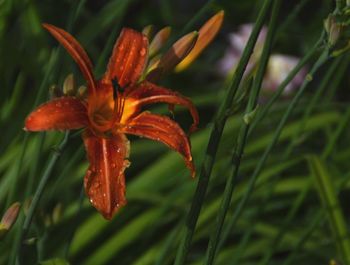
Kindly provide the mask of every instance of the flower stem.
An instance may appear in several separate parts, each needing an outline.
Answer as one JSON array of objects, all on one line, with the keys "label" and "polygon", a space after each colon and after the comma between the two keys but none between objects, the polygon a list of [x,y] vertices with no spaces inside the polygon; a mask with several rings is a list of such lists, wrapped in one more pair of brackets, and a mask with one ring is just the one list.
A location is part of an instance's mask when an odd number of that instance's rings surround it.
[{"label": "flower stem", "polygon": [[[69,232],[68,240],[67,241],[64,250],[64,256],[67,260],[68,258],[70,249],[72,242],[74,238],[75,233],[78,226],[76,225],[74,225]],[[78,208],[76,214],[76,216],[79,216],[82,210],[85,194],[84,185],[82,185],[82,186],[79,197]]]},{"label": "flower stem", "polygon": [[[267,159],[278,140],[283,128],[285,125],[289,117],[293,111],[301,97],[306,89],[307,85],[311,82],[312,78],[306,78],[297,93],[292,100],[289,106],[278,125],[272,140],[266,149],[258,163],[254,171],[248,184],[248,187],[237,207],[236,206],[231,220],[225,231],[224,235],[229,235],[228,231],[231,231],[236,222],[240,216],[254,188],[257,179]],[[329,58],[329,50],[325,49],[319,57],[313,66],[308,76],[313,76],[317,72],[320,67],[326,63]],[[222,237],[220,244],[224,243],[227,237]]]},{"label": "flower stem", "polygon": [[291,154],[299,136],[304,133],[305,127],[310,116],[313,110],[314,110],[322,95],[327,86],[328,86],[331,79],[339,68],[340,63],[343,58],[339,57],[337,59],[333,61],[317,90],[308,104],[302,118],[301,117],[301,122],[299,127],[297,131],[295,131],[294,135],[291,140],[290,143],[286,149],[284,156],[286,159]]},{"label": "flower stem", "polygon": [[192,202],[191,208],[187,216],[186,225],[182,240],[178,250],[175,262],[176,265],[180,265],[184,264],[189,251],[189,249],[197,222],[207,189],[211,173],[219,144],[227,118],[227,111],[231,108],[232,104],[250,57],[252,53],[260,31],[270,8],[269,9],[272,0],[265,0],[245,49],[239,63],[235,74],[226,95],[225,100],[221,106],[217,117],[214,122],[206,152],[199,175],[199,178],[196,190]]},{"label": "flower stem", "polygon": [[285,80],[281,83],[276,91],[271,98],[266,104],[262,110],[258,113],[251,126],[251,128],[249,134],[254,130],[258,123],[262,121],[266,116],[268,112],[272,106],[277,100],[281,95],[286,87],[293,79],[297,74],[313,57],[316,54],[323,39],[323,35],[320,38],[310,50],[299,62],[292,70],[288,75]]},{"label": "flower stem", "polygon": [[[231,173],[227,179],[225,189],[216,221],[215,231],[211,237],[208,245],[206,257],[206,264],[209,265],[214,264],[215,254],[219,250],[218,245],[222,231],[222,229],[227,212],[230,205],[238,174],[241,160],[246,143],[250,126],[250,122],[247,121],[242,123],[239,135],[238,134],[237,147],[232,158]],[[257,105],[260,90],[268,62],[276,30],[278,14],[280,9],[281,0],[276,0],[273,5],[269,28],[262,53],[261,59],[253,85],[246,110],[245,115],[248,115],[253,112]]]},{"label": "flower stem", "polygon": [[26,217],[21,231],[20,232],[20,244],[17,250],[18,264],[23,264],[22,259],[21,252],[23,239],[27,236],[34,214],[38,206],[41,197],[50,177],[55,164],[61,154],[62,151],[66,145],[69,137],[69,131],[67,131],[62,141],[53,154],[48,164],[40,181],[30,205],[27,216]]}]

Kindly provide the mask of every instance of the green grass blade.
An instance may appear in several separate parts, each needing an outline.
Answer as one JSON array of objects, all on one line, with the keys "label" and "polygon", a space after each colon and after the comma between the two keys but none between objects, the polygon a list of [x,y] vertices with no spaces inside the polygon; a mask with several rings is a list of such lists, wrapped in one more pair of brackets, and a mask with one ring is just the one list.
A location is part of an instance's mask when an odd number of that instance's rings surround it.
[{"label": "green grass blade", "polygon": [[345,265],[350,265],[350,246],[349,231],[348,231],[344,215],[341,209],[334,185],[334,180],[326,166],[325,162],[316,156],[309,156],[308,161],[318,192],[320,198],[327,213],[331,227],[333,232],[333,236],[336,242],[341,258]]}]

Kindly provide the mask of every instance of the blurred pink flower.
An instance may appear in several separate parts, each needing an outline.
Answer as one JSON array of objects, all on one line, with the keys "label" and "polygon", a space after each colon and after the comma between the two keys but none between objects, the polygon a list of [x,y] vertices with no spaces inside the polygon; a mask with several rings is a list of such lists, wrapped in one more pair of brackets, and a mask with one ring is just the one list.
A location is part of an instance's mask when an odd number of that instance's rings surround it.
[{"label": "blurred pink flower", "polygon": [[[238,32],[229,34],[228,38],[230,44],[223,58],[219,61],[218,70],[221,75],[227,76],[227,74],[233,73],[239,61],[253,28],[253,24],[245,24],[240,26]],[[299,61],[299,58],[293,56],[278,54],[272,54],[269,59],[269,60],[262,86],[263,90],[262,93],[268,93],[276,90],[292,69],[296,66]],[[244,76],[246,76],[252,72],[259,61],[262,51],[267,32],[267,28],[263,27],[258,37],[258,39],[252,55],[245,71]],[[300,85],[305,77],[307,71],[304,67],[287,86],[284,90],[284,94],[287,95]]]}]

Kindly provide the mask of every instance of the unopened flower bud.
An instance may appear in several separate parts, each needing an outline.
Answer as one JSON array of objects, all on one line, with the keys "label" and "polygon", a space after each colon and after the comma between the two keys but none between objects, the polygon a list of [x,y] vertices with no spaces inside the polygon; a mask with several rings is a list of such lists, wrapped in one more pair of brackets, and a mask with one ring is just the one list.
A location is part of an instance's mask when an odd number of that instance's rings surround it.
[{"label": "unopened flower bud", "polygon": [[143,34],[150,40],[152,38],[154,30],[154,26],[153,25],[149,25],[145,27],[144,27],[142,31]]},{"label": "unopened flower bud", "polygon": [[328,17],[324,22],[324,26],[326,31],[328,35],[328,42],[330,46],[334,46],[338,41],[340,37],[342,31],[342,27],[340,23],[337,23],[335,16],[331,14]]},{"label": "unopened flower bud", "polygon": [[63,91],[64,95],[69,96],[73,96],[75,93],[75,82],[73,74],[69,74],[64,81],[63,87]]},{"label": "unopened flower bud", "polygon": [[9,231],[16,221],[18,216],[20,207],[20,203],[18,201],[10,206],[3,216],[0,223],[0,239],[4,237],[7,232]]},{"label": "unopened flower bud", "polygon": [[80,86],[77,90],[76,97],[81,98],[79,99],[83,99],[87,97],[87,90],[86,86]]},{"label": "unopened flower bud", "polygon": [[165,27],[159,31],[154,37],[149,47],[149,57],[151,57],[155,55],[164,45],[169,38],[171,32],[171,28],[169,27]]},{"label": "unopened flower bud", "polygon": [[188,34],[187,34],[178,40],[159,60],[151,64],[150,65],[150,69],[155,69],[150,71],[150,72],[147,76],[147,80],[154,81],[158,79],[162,74],[170,72],[171,70],[187,56],[194,46],[197,40],[198,36],[198,32],[194,31]]},{"label": "unopened flower bud", "polygon": [[224,17],[224,11],[222,10],[217,13],[204,24],[200,29],[198,35],[199,33],[198,39],[195,45],[191,51],[182,62],[177,65],[175,71],[178,72],[183,70],[189,66],[200,54],[210,43],[212,41],[219,31],[222,25]]}]

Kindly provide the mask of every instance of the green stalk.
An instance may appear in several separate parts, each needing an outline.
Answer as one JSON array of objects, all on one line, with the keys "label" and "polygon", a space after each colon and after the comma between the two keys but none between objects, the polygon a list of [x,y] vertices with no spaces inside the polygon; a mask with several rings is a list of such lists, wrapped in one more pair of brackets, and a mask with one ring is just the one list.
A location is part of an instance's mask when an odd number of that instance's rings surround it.
[{"label": "green stalk", "polygon": [[[210,239],[207,250],[206,259],[206,264],[210,265],[214,263],[216,252],[220,249],[217,249],[218,244],[221,234],[226,215],[230,205],[238,174],[241,160],[246,143],[250,126],[250,122],[246,120],[242,124],[237,141],[237,148],[234,153],[232,159],[232,166],[231,173],[227,179],[225,189],[216,221],[216,226],[215,231]],[[277,24],[277,20],[281,4],[281,0],[275,0],[273,7],[266,40],[262,53],[261,60],[257,71],[257,75],[255,80],[249,97],[249,101],[246,109],[245,116],[253,115],[254,109],[256,108],[259,95],[271,51]]]},{"label": "green stalk", "polygon": [[[248,184],[248,188],[235,211],[231,220],[227,228],[226,227],[227,231],[223,234],[228,235],[228,231],[231,231],[243,210],[254,188],[256,180],[260,173],[267,159],[278,140],[283,128],[285,125],[289,117],[293,111],[304,92],[307,86],[311,81],[312,78],[306,78],[297,93],[292,100],[289,106],[278,125],[272,140],[266,149],[258,163],[256,167]],[[320,56],[312,68],[308,76],[313,76],[322,65],[328,60],[329,56],[329,52],[326,48]],[[227,239],[225,238],[220,239],[224,242]]]},{"label": "green stalk", "polygon": [[180,265],[184,264],[187,256],[201,208],[204,201],[205,196],[216,155],[219,144],[227,118],[228,118],[227,113],[232,106],[233,100],[237,91],[250,57],[252,53],[259,34],[269,10],[270,5],[272,1],[270,0],[265,0],[252,32],[237,68],[236,72],[230,85],[223,103],[220,108],[218,115],[214,122],[206,152],[201,168],[195,194],[193,198],[191,208],[187,216],[186,225],[183,237],[175,259],[175,264]]},{"label": "green stalk", "polygon": [[336,91],[340,84],[343,79],[345,71],[347,71],[350,60],[350,55],[349,53],[343,56],[345,57],[342,63],[337,70],[336,75],[328,88],[326,92],[326,96],[324,98],[324,102],[329,104],[334,97]]},{"label": "green stalk", "polygon": [[272,106],[277,100],[281,95],[286,87],[294,78],[299,71],[309,62],[310,62],[313,57],[317,52],[319,48],[319,47],[323,40],[323,36],[320,37],[320,38],[315,44],[309,51],[299,62],[292,70],[288,75],[285,80],[281,83],[276,91],[271,98],[260,112],[258,112],[256,119],[254,119],[253,123],[250,130],[249,134],[254,130],[258,123],[262,121],[268,113]]},{"label": "green stalk", "polygon": [[312,112],[315,108],[321,97],[324,91],[328,86],[332,77],[333,77],[335,73],[338,69],[341,62],[343,58],[339,57],[335,60],[334,60],[328,70],[317,89],[310,102],[307,106],[302,118],[301,121],[299,128],[295,133],[290,142],[285,152],[284,157],[289,157],[289,156],[292,152],[296,142],[297,142],[298,136],[300,136],[303,132],[305,128],[307,122]]},{"label": "green stalk", "polygon": [[[79,224],[78,225],[74,225],[70,230],[69,232],[68,239],[64,248],[64,255],[65,259],[68,259],[70,248],[71,245],[74,238],[74,236]],[[82,185],[82,186],[79,197],[78,204],[78,208],[76,212],[76,216],[79,216],[81,212],[85,196],[85,192],[84,185]]]},{"label": "green stalk", "polygon": [[20,234],[20,245],[17,250],[18,264],[23,264],[22,257],[22,243],[25,238],[26,237],[30,227],[33,218],[41,197],[50,177],[55,164],[62,152],[67,143],[69,136],[69,131],[67,131],[63,139],[57,148],[54,152],[46,168],[37,188],[31,203]]},{"label": "green stalk", "polygon": [[37,175],[39,163],[40,154],[41,154],[45,139],[46,133],[44,132],[39,135],[39,139],[38,148],[35,149],[36,153],[32,156],[34,157],[33,161],[33,165],[30,172],[26,186],[25,194],[24,198],[27,199],[32,193],[34,185],[35,176]]},{"label": "green stalk", "polygon": [[325,159],[326,159],[329,157],[333,150],[337,141],[342,133],[347,127],[350,121],[350,109],[349,107],[343,116],[342,119],[339,123],[337,128],[336,128],[334,132],[331,136],[329,141],[324,150],[322,154],[322,158]]}]

